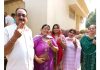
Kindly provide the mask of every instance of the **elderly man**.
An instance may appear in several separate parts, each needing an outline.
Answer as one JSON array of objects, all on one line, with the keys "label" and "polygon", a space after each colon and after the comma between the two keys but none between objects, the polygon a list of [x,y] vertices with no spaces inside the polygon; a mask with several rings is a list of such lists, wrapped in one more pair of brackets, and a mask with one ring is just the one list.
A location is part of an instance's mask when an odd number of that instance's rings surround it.
[{"label": "elderly man", "polygon": [[34,57],[34,51],[33,47],[34,45],[32,39],[32,32],[26,25],[26,24],[28,20],[27,15],[27,11],[23,8],[17,8],[15,12],[16,16],[16,24],[13,24],[9,26],[5,27],[4,34],[4,43],[5,41],[4,50],[4,54],[6,57],[8,61],[7,65],[6,70],[33,70],[34,68],[33,64],[35,63],[33,63]]}]

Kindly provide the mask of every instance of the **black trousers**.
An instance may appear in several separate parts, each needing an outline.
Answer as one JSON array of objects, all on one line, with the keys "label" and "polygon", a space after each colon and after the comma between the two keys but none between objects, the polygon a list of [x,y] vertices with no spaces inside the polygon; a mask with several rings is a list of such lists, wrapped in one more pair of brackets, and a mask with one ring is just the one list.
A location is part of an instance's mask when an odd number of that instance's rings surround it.
[{"label": "black trousers", "polygon": [[6,70],[7,60],[5,56],[4,59],[4,70]]}]

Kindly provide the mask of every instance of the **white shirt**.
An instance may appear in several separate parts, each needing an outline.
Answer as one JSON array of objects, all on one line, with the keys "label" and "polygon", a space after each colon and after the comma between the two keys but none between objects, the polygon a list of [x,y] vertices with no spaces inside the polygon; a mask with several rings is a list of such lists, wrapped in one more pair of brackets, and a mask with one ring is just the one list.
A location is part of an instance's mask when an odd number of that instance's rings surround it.
[{"label": "white shirt", "polygon": [[9,15],[8,14],[5,18],[5,22],[7,26],[8,25],[15,24],[15,20],[13,19],[14,18]]},{"label": "white shirt", "polygon": [[[26,26],[25,25],[25,29],[24,29],[21,37],[17,39],[17,40],[14,45],[12,52],[8,55],[6,56],[8,61],[7,65],[6,70],[33,70],[34,66],[33,64],[34,64],[33,62],[34,58],[34,51],[33,46],[34,46],[32,37],[32,33],[30,29]],[[16,24],[11,25],[6,27],[5,28],[4,34],[5,32],[4,37],[5,45],[7,43],[14,33],[15,29],[17,28]]]}]

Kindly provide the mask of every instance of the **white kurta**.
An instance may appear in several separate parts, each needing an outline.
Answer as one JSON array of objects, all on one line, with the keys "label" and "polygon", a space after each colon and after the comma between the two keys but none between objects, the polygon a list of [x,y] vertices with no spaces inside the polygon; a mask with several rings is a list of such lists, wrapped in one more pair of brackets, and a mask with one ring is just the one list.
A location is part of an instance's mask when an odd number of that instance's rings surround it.
[{"label": "white kurta", "polygon": [[[15,43],[15,44],[12,51],[9,55],[6,56],[8,61],[7,65],[6,70],[33,70],[34,66],[33,64],[35,63],[33,63],[34,57],[33,59],[34,55],[34,51],[33,46],[34,46],[32,37],[32,33],[30,29],[26,26],[25,27],[25,28],[22,33],[22,36],[18,39],[17,40]],[[15,24],[5,27],[4,35],[4,39],[5,43],[6,44],[12,36],[13,35],[16,28],[17,27],[16,24]]]},{"label": "white kurta", "polygon": [[64,51],[64,55],[63,64],[63,70],[78,70],[80,66],[80,59],[81,51],[81,47],[79,42],[80,41],[76,39],[77,45],[78,47],[76,49],[72,41],[67,39],[69,39],[69,37],[66,37],[66,45],[67,45]]}]

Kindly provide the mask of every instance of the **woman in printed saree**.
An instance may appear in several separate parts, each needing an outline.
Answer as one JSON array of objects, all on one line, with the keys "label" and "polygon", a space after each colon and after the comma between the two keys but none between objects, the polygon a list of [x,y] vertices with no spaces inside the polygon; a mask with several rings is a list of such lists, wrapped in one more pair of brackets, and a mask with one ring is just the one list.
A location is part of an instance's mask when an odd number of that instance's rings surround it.
[{"label": "woman in printed saree", "polygon": [[80,41],[79,40],[75,38],[76,30],[74,29],[70,29],[68,33],[68,37],[66,37],[66,46],[64,50],[64,55],[63,59],[64,57],[63,62],[63,70],[79,70],[80,68],[80,62],[81,50]]},{"label": "woman in printed saree", "polygon": [[88,29],[88,34],[83,36],[81,40],[80,39],[82,49],[82,53],[81,62],[81,70],[96,70],[96,36],[95,38],[96,30],[96,26],[94,25],[90,25]]},{"label": "woman in printed saree", "polygon": [[57,53],[55,54],[54,58],[55,64],[54,62],[55,66],[54,64],[55,69],[53,70],[63,70],[62,66],[63,68],[62,64],[63,66],[62,62],[63,56],[63,52],[64,48],[66,45],[65,37],[61,32],[60,26],[58,24],[54,24],[52,30],[52,35],[55,40],[57,44],[59,49]]},{"label": "woman in printed saree", "polygon": [[35,65],[34,70],[53,70],[53,60],[54,54],[53,56],[54,52],[57,52],[58,50],[57,44],[56,43],[52,36],[48,35],[50,34],[49,29],[50,31],[50,26],[46,24],[44,24],[41,29],[41,34],[40,35],[36,35],[33,39],[34,43],[35,54],[35,58],[34,67]]}]

